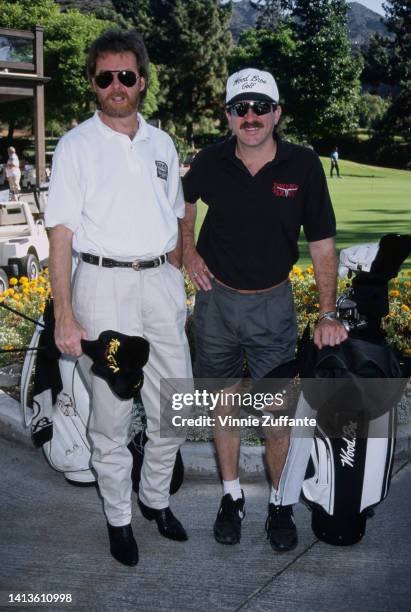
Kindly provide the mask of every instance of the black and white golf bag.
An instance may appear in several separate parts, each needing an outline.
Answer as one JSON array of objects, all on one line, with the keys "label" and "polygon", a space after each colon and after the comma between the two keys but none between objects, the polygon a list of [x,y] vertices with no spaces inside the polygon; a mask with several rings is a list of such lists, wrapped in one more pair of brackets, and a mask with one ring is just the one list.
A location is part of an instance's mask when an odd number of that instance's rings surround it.
[{"label": "black and white golf bag", "polygon": [[[22,371],[20,400],[23,422],[26,427],[31,427],[32,439],[36,446],[41,446],[47,461],[55,470],[62,472],[69,483],[81,486],[92,485],[97,481],[91,467],[91,447],[87,429],[90,413],[90,394],[80,372],[78,360],[55,352],[54,337],[54,321],[52,305],[49,303],[42,318],[38,322],[30,343],[29,349],[39,348],[45,350],[27,351]],[[130,432],[131,440],[128,447],[133,457],[132,481],[134,489],[138,493],[140,474],[144,456],[144,449],[147,438],[145,431],[145,414],[141,399],[134,398],[132,427]],[[178,450],[169,491],[173,495],[181,486],[184,476],[184,466],[180,450]]]},{"label": "black and white golf bag", "polygon": [[330,544],[349,545],[359,541],[364,534],[367,519],[372,513],[372,508],[386,497],[391,479],[395,445],[397,406],[411,373],[402,368],[397,356],[386,341],[380,319],[388,314],[388,280],[397,275],[402,263],[411,251],[411,236],[390,235],[383,237],[378,245],[362,245],[341,251],[342,272],[355,272],[352,285],[337,301],[337,315],[349,332],[349,338],[338,347],[326,347],[319,351],[310,339],[308,326],[302,338],[296,360],[273,370],[253,389],[258,390],[267,389],[266,384],[272,384],[272,391],[278,388],[269,380],[276,378],[291,379],[299,372],[300,390],[294,416],[297,419],[316,419],[316,427],[291,427],[289,449],[278,487],[278,500],[283,505],[296,504],[301,495],[312,511],[312,528],[318,538]]},{"label": "black and white golf bag", "polygon": [[[333,431],[333,435],[329,435],[319,416],[314,436],[314,441],[302,491],[303,498],[312,509],[312,529],[318,538],[330,544],[339,545],[347,545],[357,543],[365,533],[366,521],[372,507],[382,501],[388,493],[394,457],[396,421],[396,410],[394,408],[376,419],[368,420],[358,411],[349,413],[345,411],[336,416],[335,426],[340,431]],[[380,436],[383,430],[387,431],[385,437]]]},{"label": "black and white golf bag", "polygon": [[[89,416],[89,394],[79,372],[78,362],[75,358],[61,357],[54,362],[39,364],[40,355],[36,356],[34,352],[27,352],[23,367],[21,381],[21,405],[24,425],[31,427],[32,439],[37,446],[41,446],[47,461],[56,470],[62,472],[69,482],[80,485],[93,484],[96,478],[91,470],[91,454],[90,443],[87,436],[87,427]],[[43,318],[39,323],[31,340],[30,347],[37,347],[43,330]],[[34,380],[34,391],[30,390]]]},{"label": "black and white golf bag", "polygon": [[[338,347],[317,351],[314,360],[314,376],[321,380],[305,393],[305,398],[316,412],[317,422],[307,470],[302,489],[302,497],[312,510],[312,528],[318,538],[330,544],[349,545],[357,542],[364,536],[367,518],[372,514],[372,508],[386,497],[388,493],[393,465],[397,416],[396,407],[406,383],[397,357],[385,340],[380,324],[382,317],[388,314],[388,280],[397,274],[401,264],[411,251],[411,236],[388,235],[382,238],[377,249],[368,244],[366,249],[344,250],[340,260],[351,270],[357,271],[352,288],[337,303],[338,316],[350,331],[350,338]],[[359,261],[355,256],[361,253],[372,257],[371,261]]]}]

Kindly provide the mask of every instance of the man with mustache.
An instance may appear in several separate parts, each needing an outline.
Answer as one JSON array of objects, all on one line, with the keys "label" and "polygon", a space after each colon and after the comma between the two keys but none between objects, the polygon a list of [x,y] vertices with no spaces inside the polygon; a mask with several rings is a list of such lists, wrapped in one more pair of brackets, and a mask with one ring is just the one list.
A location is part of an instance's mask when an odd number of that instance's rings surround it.
[{"label": "man with mustache", "polygon": [[[226,116],[233,135],[228,141],[209,146],[197,155],[183,181],[187,212],[182,223],[184,263],[197,289],[194,318],[196,347],[195,377],[218,379],[232,393],[239,385],[228,388],[225,380],[242,377],[244,359],[253,380],[262,378],[275,367],[294,358],[297,330],[289,272],[299,256],[297,243],[302,225],[308,242],[319,293],[319,321],[313,334],[317,347],[340,344],[348,335],[335,315],[337,262],[334,244],[335,220],[323,170],[318,156],[311,150],[280,139],[275,130],[281,115],[277,84],[270,73],[249,67],[228,77],[226,92]],[[240,541],[242,520],[245,514],[244,496],[238,477],[240,438],[216,427],[214,439],[223,483],[223,496],[214,526],[214,537],[221,544],[235,544]],[[289,432],[280,431],[266,437],[266,462],[272,483],[266,525],[267,536],[273,549],[278,552],[292,550],[298,544],[292,505],[282,505],[280,479],[289,447]],[[194,240],[197,198],[201,198],[209,206],[196,247]],[[215,413],[224,415],[234,411],[234,406],[220,405]]]},{"label": "man with mustache", "polygon": [[[184,439],[160,436],[160,379],[191,377],[190,353],[185,333],[186,301],[183,277],[180,270],[181,249],[178,245],[178,218],[184,216],[184,202],[179,173],[179,160],[173,143],[167,134],[149,125],[138,111],[146,93],[148,84],[148,57],[142,38],[134,31],[111,30],[102,34],[91,46],[87,61],[88,75],[99,105],[94,116],[66,134],[55,151],[46,219],[50,232],[50,271],[56,323],[55,340],[62,353],[78,357],[82,354],[81,338],[96,339],[103,330],[114,330],[125,334],[144,337],[150,344],[150,358],[144,369],[144,383],[141,392],[147,418],[147,437],[138,500],[143,516],[156,522],[160,533],[167,538],[180,541],[187,540],[186,532],[169,508],[169,488],[177,451]],[[95,470],[107,520],[111,554],[124,565],[135,565],[138,561],[138,551],[131,527],[132,456],[127,447],[133,400],[124,400],[114,395],[105,381],[90,372],[91,361],[83,354],[79,362],[91,390],[91,413],[88,432],[92,443],[92,465]],[[71,287],[72,248],[78,253],[80,261]]]}]

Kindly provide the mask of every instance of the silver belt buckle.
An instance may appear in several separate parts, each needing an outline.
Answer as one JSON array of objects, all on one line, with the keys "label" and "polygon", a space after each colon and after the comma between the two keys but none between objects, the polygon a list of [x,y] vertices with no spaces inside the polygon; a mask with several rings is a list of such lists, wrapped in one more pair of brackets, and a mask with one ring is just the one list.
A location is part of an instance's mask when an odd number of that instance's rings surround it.
[{"label": "silver belt buckle", "polygon": [[138,260],[134,260],[136,261],[132,262],[132,266],[130,266],[134,269],[132,270],[139,271],[140,269],[140,262]]}]

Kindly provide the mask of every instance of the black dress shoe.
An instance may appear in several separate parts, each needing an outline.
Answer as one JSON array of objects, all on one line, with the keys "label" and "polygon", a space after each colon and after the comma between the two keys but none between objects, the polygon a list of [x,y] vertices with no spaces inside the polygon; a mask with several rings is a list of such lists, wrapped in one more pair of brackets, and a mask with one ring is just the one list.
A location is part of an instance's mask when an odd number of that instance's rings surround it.
[{"label": "black dress shoe", "polygon": [[267,532],[267,537],[270,541],[271,547],[277,552],[284,552],[293,550],[297,545],[298,541],[297,530],[294,518],[292,505],[282,506],[270,503],[265,528]]},{"label": "black dress shoe", "polygon": [[162,509],[154,509],[147,506],[139,499],[138,503],[143,516],[150,521],[155,520],[157,524],[160,534],[167,538],[177,541],[185,541],[189,539],[183,526],[173,514],[169,507]]},{"label": "black dress shoe", "polygon": [[131,526],[131,524],[119,527],[113,526],[107,523],[110,543],[110,551],[113,557],[122,564],[129,566],[133,566],[137,564],[139,559],[137,544],[134,538]]},{"label": "black dress shoe", "polygon": [[241,538],[241,522],[245,516],[245,501],[243,492],[241,489],[242,499],[233,500],[232,496],[228,493],[222,497],[220,506],[214,526],[214,536],[217,542],[228,545],[233,545],[239,543]]}]

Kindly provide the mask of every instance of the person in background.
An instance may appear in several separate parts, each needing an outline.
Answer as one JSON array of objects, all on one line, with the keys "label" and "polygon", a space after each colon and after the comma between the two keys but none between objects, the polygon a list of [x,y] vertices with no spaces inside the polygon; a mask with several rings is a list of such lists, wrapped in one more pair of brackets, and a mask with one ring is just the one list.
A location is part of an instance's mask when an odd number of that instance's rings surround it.
[{"label": "person in background", "polygon": [[9,183],[10,195],[11,195],[10,199],[14,201],[18,200],[18,196],[21,190],[20,185],[21,173],[19,159],[16,153],[16,149],[12,146],[8,148],[8,155],[9,155],[6,166],[6,177]]},{"label": "person in background", "polygon": [[332,179],[334,170],[335,168],[337,174],[337,178],[341,178],[340,174],[338,161],[339,159],[338,147],[336,146],[335,146],[330,156],[331,162],[330,172],[330,176]]}]

